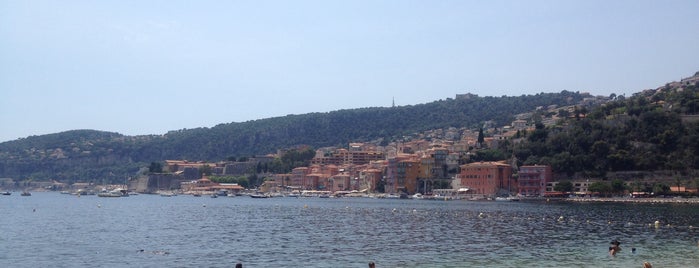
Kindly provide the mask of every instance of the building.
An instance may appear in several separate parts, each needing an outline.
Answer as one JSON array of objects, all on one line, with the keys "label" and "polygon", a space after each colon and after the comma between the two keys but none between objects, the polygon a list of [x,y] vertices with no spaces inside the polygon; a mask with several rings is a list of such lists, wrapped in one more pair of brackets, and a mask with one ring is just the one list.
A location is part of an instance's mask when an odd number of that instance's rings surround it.
[{"label": "building", "polygon": [[326,164],[341,165],[362,165],[367,164],[373,161],[381,160],[385,159],[385,154],[382,152],[377,150],[374,147],[358,143],[351,143],[349,149],[337,149],[332,152],[324,151],[326,150],[316,152],[316,156],[311,160],[311,164],[326,165]]},{"label": "building", "polygon": [[182,190],[189,193],[218,193],[233,194],[238,193],[244,189],[243,187],[237,184],[233,183],[220,183],[214,182],[204,176],[203,178],[196,180],[197,181],[182,182],[181,185]]},{"label": "building", "polygon": [[477,194],[487,196],[505,195],[510,193],[516,185],[511,184],[512,170],[511,166],[502,162],[478,162],[462,165],[460,174],[458,176],[461,186],[469,188],[472,194]]},{"label": "building", "polygon": [[[417,185],[417,178],[420,172],[420,162],[415,154],[399,154],[398,156],[388,159],[386,169],[385,187],[384,188],[386,193],[398,193],[408,191],[408,189],[415,189]],[[414,183],[410,181],[414,179]]]},{"label": "building", "polygon": [[536,165],[532,166],[521,166],[518,175],[517,184],[518,182],[518,191],[519,195],[526,196],[543,196],[546,191],[547,182],[548,183],[552,181],[552,170],[550,166],[546,165]]}]

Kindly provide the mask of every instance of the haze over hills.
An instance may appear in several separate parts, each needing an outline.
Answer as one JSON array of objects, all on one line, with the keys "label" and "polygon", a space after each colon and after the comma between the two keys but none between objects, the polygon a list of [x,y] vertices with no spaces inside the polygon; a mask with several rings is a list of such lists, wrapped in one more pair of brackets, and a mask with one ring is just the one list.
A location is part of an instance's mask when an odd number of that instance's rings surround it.
[{"label": "haze over hills", "polygon": [[169,132],[163,135],[127,136],[116,133],[88,130],[75,130],[40,136],[33,136],[8,142],[0,143],[0,177],[70,180],[92,180],[96,178],[132,176],[140,168],[153,161],[176,159],[219,161],[228,158],[273,153],[280,149],[303,145],[314,147],[333,146],[345,146],[350,142],[382,139],[388,141],[425,130],[452,127],[478,128],[486,121],[493,121],[495,125],[507,125],[514,119],[514,115],[532,111],[537,107],[553,105],[563,106],[577,104],[590,94],[564,91],[559,93],[545,93],[512,97],[480,97],[468,94],[424,104],[391,107],[350,109],[330,112],[293,115],[235,123],[222,124],[209,128],[184,129]]},{"label": "haze over hills", "polygon": [[[518,114],[530,113],[529,124],[540,123],[544,119],[559,116],[557,121],[549,120],[545,128],[542,123],[534,132],[522,135],[522,142],[515,152],[509,143],[499,148],[489,148],[489,160],[500,160],[516,154],[519,163],[552,165],[555,172],[571,175],[581,173],[593,176],[605,176],[607,171],[638,170],[696,169],[699,165],[698,157],[699,129],[693,121],[684,120],[699,111],[699,97],[696,86],[698,75],[652,90],[647,90],[630,96],[594,96],[584,93],[566,91],[522,96],[483,97],[467,94],[423,104],[403,106],[350,109],[330,112],[293,115],[235,123],[220,124],[214,127],[176,130],[162,135],[127,136],[116,133],[91,130],[75,130],[0,143],[0,177],[28,180],[89,181],[93,182],[120,181],[136,175],[138,171],[151,163],[171,159],[185,159],[193,161],[219,161],[231,158],[274,153],[280,149],[308,146],[315,148],[329,146],[346,147],[349,142],[372,142],[382,146],[394,141],[407,139],[425,131],[450,128],[476,130],[484,126],[498,128],[511,124]],[[649,155],[642,152],[650,149],[663,154]]]}]

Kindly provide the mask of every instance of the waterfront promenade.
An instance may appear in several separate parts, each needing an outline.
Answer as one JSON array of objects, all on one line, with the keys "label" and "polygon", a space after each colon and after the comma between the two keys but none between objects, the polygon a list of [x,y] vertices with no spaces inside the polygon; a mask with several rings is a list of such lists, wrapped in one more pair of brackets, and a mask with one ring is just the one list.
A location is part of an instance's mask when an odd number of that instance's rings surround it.
[{"label": "waterfront promenade", "polygon": [[665,198],[641,198],[619,197],[612,197],[608,198],[604,197],[571,197],[573,198],[555,199],[557,200],[575,202],[613,202],[636,203],[672,203],[695,204],[699,204],[699,198],[681,198],[677,197]]}]

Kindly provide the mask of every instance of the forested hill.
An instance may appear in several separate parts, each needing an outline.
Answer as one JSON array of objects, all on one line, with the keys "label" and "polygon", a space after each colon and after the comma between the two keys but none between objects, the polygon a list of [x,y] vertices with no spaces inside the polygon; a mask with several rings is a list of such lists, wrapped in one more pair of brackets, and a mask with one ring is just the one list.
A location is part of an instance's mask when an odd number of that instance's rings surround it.
[{"label": "forested hill", "polygon": [[134,175],[140,167],[147,166],[149,162],[170,159],[206,160],[215,161],[234,156],[246,156],[271,153],[278,149],[304,145],[315,147],[330,146],[346,146],[348,142],[382,139],[389,140],[409,134],[426,130],[449,127],[477,127],[486,121],[494,121],[496,125],[507,125],[513,120],[514,115],[533,111],[536,107],[554,105],[563,106],[576,104],[591,95],[565,91],[559,93],[542,93],[534,95],[491,97],[484,97],[468,94],[424,104],[404,106],[351,109],[322,113],[314,113],[271,118],[238,123],[221,124],[211,128],[186,129],[169,132],[163,135],[133,136],[90,130],[77,130],[47,135],[36,136],[0,143],[0,177],[44,179],[55,179],[67,181],[121,178]]},{"label": "forested hill", "polygon": [[695,174],[699,169],[699,89],[697,85],[699,78],[699,71],[695,76],[671,83],[657,89],[639,92],[628,98],[621,98],[590,110],[587,114],[547,127],[540,125],[527,137],[526,141],[512,148],[514,153],[523,164],[547,164],[553,167],[554,172],[571,176],[575,174],[588,178],[605,178],[609,172],[626,171],[643,171],[652,172],[661,171],[683,177]]}]

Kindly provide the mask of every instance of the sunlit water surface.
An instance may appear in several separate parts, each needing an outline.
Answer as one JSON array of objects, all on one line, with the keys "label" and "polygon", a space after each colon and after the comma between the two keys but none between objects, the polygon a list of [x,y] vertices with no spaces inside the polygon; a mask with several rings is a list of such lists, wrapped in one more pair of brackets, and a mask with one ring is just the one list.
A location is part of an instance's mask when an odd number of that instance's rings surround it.
[{"label": "sunlit water surface", "polygon": [[[436,201],[357,198],[324,199],[316,198],[282,198],[254,199],[247,197],[210,197],[140,195],[122,198],[79,197],[54,193],[35,193],[27,198],[15,193],[11,196],[0,196],[0,267],[232,267],[239,261],[246,267],[366,267],[369,261],[377,262],[377,267],[641,267],[646,260],[658,267],[699,267],[699,205],[683,204],[564,203]],[[622,252],[611,258],[606,251],[612,239],[621,240]]]}]

